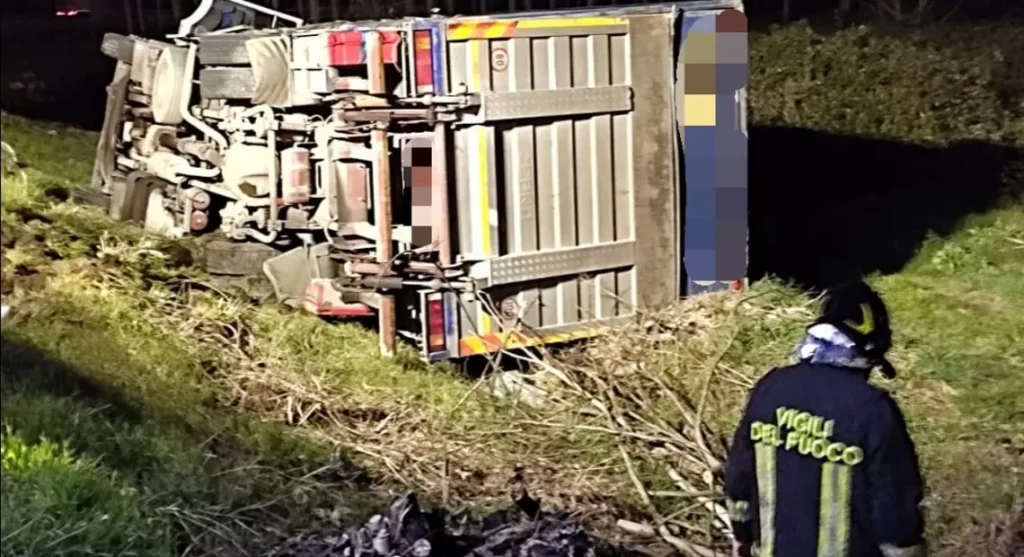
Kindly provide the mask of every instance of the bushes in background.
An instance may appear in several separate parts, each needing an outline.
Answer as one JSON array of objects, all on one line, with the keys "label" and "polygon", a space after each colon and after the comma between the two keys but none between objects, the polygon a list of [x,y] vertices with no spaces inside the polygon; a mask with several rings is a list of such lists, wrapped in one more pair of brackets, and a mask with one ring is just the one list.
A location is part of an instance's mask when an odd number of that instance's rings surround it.
[{"label": "bushes in background", "polygon": [[[894,273],[905,267],[929,236],[944,237],[957,229],[964,216],[987,211],[1024,194],[1024,29],[1005,24],[976,27],[932,27],[900,30],[878,26],[822,31],[803,23],[751,35],[750,44],[750,276],[774,275],[807,286],[822,287],[875,272]],[[830,231],[826,234],[808,234],[809,230]]]},{"label": "bushes in background", "polygon": [[752,35],[750,45],[750,104],[754,122],[765,125],[782,125],[820,129],[842,134],[883,137],[912,141],[941,142],[973,138],[1024,145],[1024,28],[1006,24],[975,27],[935,27],[891,32],[878,28],[859,27],[836,32],[820,33],[803,23]]}]

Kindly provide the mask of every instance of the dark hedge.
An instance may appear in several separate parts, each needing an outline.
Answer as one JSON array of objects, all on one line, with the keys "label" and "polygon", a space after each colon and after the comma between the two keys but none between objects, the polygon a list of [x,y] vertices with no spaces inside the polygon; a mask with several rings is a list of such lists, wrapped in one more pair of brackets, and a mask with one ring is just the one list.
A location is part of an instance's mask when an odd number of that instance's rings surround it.
[{"label": "dark hedge", "polygon": [[970,27],[934,27],[900,31],[862,26],[836,32],[818,32],[806,24],[797,24],[752,35],[750,47],[750,100],[753,122],[762,125],[782,125],[825,130],[836,133],[938,143],[967,139],[978,139],[1019,144],[1024,143],[1024,28],[1005,24]]}]

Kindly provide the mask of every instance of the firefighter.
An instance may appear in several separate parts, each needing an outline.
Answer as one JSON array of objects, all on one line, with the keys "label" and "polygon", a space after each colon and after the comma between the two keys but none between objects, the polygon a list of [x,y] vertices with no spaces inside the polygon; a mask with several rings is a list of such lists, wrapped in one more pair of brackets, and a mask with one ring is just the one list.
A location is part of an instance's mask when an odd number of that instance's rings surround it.
[{"label": "firefighter", "polygon": [[921,504],[923,489],[916,452],[899,407],[885,392],[867,383],[870,372],[877,367],[890,380],[896,372],[884,356],[892,344],[888,313],[882,300],[867,284],[857,281],[828,291],[820,317],[809,327],[797,348],[797,364],[771,370],[753,388],[730,450],[725,473],[727,505],[736,540],[735,553],[741,557],[925,557]]}]

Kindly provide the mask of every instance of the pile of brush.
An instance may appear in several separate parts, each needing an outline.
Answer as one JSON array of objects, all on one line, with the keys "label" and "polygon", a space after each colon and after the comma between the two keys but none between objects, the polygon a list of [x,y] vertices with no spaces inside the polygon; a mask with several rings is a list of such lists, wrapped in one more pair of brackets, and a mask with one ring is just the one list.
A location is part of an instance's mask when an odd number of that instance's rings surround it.
[{"label": "pile of brush", "polygon": [[[753,294],[726,293],[695,298],[662,311],[645,314],[637,322],[569,353],[530,359],[550,405],[572,408],[570,427],[602,432],[614,440],[624,478],[630,483],[643,511],[631,520],[617,520],[618,528],[636,538],[664,541],[682,555],[701,557],[729,554],[732,532],[722,493],[723,468],[730,436],[743,401],[766,361],[785,362],[791,349],[788,340],[804,320],[814,315],[811,303],[784,288],[768,286]],[[781,342],[765,342],[775,336]]]}]

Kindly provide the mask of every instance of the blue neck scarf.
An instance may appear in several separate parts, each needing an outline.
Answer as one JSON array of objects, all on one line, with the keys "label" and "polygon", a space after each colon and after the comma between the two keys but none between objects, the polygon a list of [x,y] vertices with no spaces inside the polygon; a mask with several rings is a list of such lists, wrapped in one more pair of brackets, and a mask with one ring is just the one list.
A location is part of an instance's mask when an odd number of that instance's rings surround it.
[{"label": "blue neck scarf", "polygon": [[818,324],[809,328],[804,337],[796,347],[795,356],[799,361],[815,364],[821,364],[860,370],[870,370],[875,366],[855,345],[849,337],[834,326],[827,324]]}]

